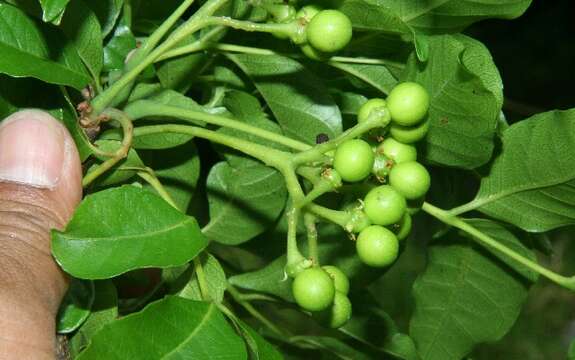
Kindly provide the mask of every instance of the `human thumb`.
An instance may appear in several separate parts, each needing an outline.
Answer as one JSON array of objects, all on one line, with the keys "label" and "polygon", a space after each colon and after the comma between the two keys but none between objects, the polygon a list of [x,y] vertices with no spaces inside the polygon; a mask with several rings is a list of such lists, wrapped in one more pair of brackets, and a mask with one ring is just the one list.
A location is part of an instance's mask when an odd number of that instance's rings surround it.
[{"label": "human thumb", "polygon": [[[42,353],[47,354],[53,346],[54,332],[54,318],[67,287],[66,279],[51,256],[50,245],[50,230],[54,228],[62,229],[70,218],[82,195],[81,177],[82,171],[78,152],[70,135],[64,126],[50,115],[40,110],[23,110],[12,115],[0,122],[0,268],[0,332],[14,316],[18,318],[18,325],[10,324],[11,334],[0,333],[0,359],[9,358],[18,354],[19,358],[44,358],[38,353],[20,353],[22,346],[11,349],[14,343],[21,345],[23,341]],[[11,357],[6,357],[5,351],[9,351]],[[19,335],[20,326],[25,333]]]}]

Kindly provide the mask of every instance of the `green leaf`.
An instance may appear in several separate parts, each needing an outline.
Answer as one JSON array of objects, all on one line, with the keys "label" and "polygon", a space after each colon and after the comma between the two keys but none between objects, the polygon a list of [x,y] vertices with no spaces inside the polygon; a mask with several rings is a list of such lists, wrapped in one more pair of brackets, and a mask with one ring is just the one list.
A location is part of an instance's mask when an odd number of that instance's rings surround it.
[{"label": "green leaf", "polygon": [[88,317],[90,315],[95,296],[95,291],[93,281],[84,281],[76,279],[72,279],[68,290],[60,306],[57,318],[57,329],[58,333],[63,334],[71,333],[80,327]]},{"label": "green leaf", "polygon": [[66,7],[70,0],[39,0],[43,10],[43,16],[42,18],[44,22],[53,22],[63,15]]},{"label": "green leaf", "polygon": [[[52,251],[56,260],[65,271],[76,277],[86,279],[106,279],[138,268],[157,267],[172,267],[187,263],[206,247],[207,242],[194,218],[184,215],[160,198],[148,191],[132,186],[125,186],[99,192],[84,199],[64,232],[52,231]],[[87,255],[91,261],[85,261]]]},{"label": "green leaf", "polygon": [[575,340],[572,340],[569,347],[567,356],[568,360],[575,360]]},{"label": "green leaf", "polygon": [[333,337],[323,336],[306,336],[301,338],[302,342],[322,350],[333,355],[332,359],[351,360],[370,360],[374,358],[360,351],[355,347],[353,347],[338,339]]},{"label": "green leaf", "polygon": [[237,318],[237,323],[243,331],[242,334],[248,346],[248,349],[250,353],[250,359],[257,360],[283,360],[284,358],[282,354],[279,351],[252,328]]},{"label": "green leaf", "polygon": [[251,55],[228,55],[228,57],[238,65],[251,78],[269,106],[286,135],[311,144],[315,143],[316,136],[321,133],[326,133],[331,139],[342,132],[342,121],[340,112],[321,80],[296,61],[283,56]]},{"label": "green leaf", "polygon": [[97,17],[101,25],[102,31],[102,38],[105,37],[112,31],[121,12],[124,0],[85,0],[86,5],[91,8]]},{"label": "green leaf", "polygon": [[[425,271],[416,281],[413,288],[413,293],[415,300],[415,311],[410,324],[410,336],[414,339],[422,359],[459,360],[471,351],[476,344],[499,340],[508,332],[517,318],[527,294],[528,286],[523,277],[484,251],[466,242],[462,242],[454,236],[452,243],[435,245],[430,248],[428,265]],[[531,259],[535,260],[534,254],[523,246],[511,233],[504,233],[499,229],[492,233],[489,225],[483,224],[482,230]],[[474,225],[482,225],[475,221]]]},{"label": "green leaf", "polygon": [[491,0],[487,1],[475,0],[440,0],[420,1],[390,0],[344,0],[339,3],[339,9],[347,14],[351,19],[355,29],[409,34],[413,31],[438,34],[458,32],[473,23],[488,18],[495,18],[510,19],[515,18],[523,14],[530,4],[532,0]]},{"label": "green leaf", "polygon": [[92,306],[91,313],[88,318],[76,333],[73,334],[69,342],[71,355],[75,358],[81,350],[82,350],[88,345],[92,338],[101,328],[115,320],[118,316],[118,298],[115,286],[111,281],[106,280],[102,281],[94,281],[95,294],[95,298]]},{"label": "green leaf", "polygon": [[342,114],[351,115],[355,116],[358,112],[360,107],[368,101],[368,98],[363,95],[354,92],[340,91],[336,89],[330,89],[331,94],[340,108]]},{"label": "green leaf", "polygon": [[210,217],[210,221],[203,229],[204,234],[212,240],[226,244],[239,244],[245,242],[262,233],[277,219],[285,205],[287,194],[283,178],[277,171],[257,162],[247,159],[241,162],[239,161],[233,166],[225,162],[221,162],[212,167],[207,179],[207,187]]},{"label": "green leaf", "polygon": [[[104,187],[125,182],[135,176],[138,170],[126,170],[121,168],[130,167],[144,168],[145,166],[135,150],[130,148],[127,157],[122,160],[110,170],[96,180],[95,185],[99,187]],[[118,150],[121,146],[120,141],[112,140],[96,140],[95,145],[101,150],[112,153]],[[104,157],[98,157],[99,162],[90,167],[87,172],[88,174],[92,172],[104,161],[108,159]]]},{"label": "green leaf", "polygon": [[373,65],[355,64],[337,63],[337,65],[332,65],[337,68],[350,74],[365,82],[384,94],[389,94],[392,88],[397,84],[397,80],[386,66],[382,65]]},{"label": "green leaf", "polygon": [[[149,305],[141,312],[129,315],[106,326],[97,334],[93,337],[92,342],[77,360],[104,359],[113,360],[140,359],[247,359],[246,349],[242,340],[233,330],[214,304],[194,301],[177,297],[167,297]],[[133,335],[141,332],[145,328],[144,337]]]},{"label": "green leaf", "polygon": [[449,166],[471,169],[484,164],[490,159],[493,149],[493,144],[497,123],[503,100],[501,80],[497,69],[487,49],[480,43],[463,35],[429,36],[430,48],[429,60],[424,64],[419,63],[413,56],[408,63],[406,80],[418,82],[429,91],[431,99],[429,114],[430,129],[426,139],[426,159],[431,162]]},{"label": "green leaf", "polygon": [[[176,90],[184,94],[191,86],[195,77],[204,69],[210,59],[203,53],[198,53],[181,56],[163,61],[156,65],[156,70],[158,78],[163,87]],[[185,46],[198,40],[199,36],[196,35],[188,37],[181,43],[177,46]]]},{"label": "green leaf", "polygon": [[244,289],[271,294],[279,297],[285,300],[293,302],[294,300],[291,290],[291,279],[285,274],[286,256],[281,256],[263,268],[259,270],[233,276],[229,278],[229,283]]},{"label": "green leaf", "polygon": [[136,39],[129,27],[125,24],[125,20],[121,19],[116,27],[109,41],[105,45],[103,50],[104,62],[103,70],[106,71],[119,70],[123,68],[125,60],[129,52],[136,48]]},{"label": "green leaf", "polygon": [[575,155],[573,148],[575,141],[575,109],[564,111],[553,111],[539,114],[513,125],[504,132],[502,137],[503,149],[501,154],[492,165],[489,175],[481,180],[481,186],[476,198],[464,207],[478,210],[488,215],[513,224],[527,231],[542,232],[563,226],[575,224]]},{"label": "green leaf", "polygon": [[[211,300],[219,303],[223,301],[224,294],[226,290],[227,282],[225,273],[221,266],[216,258],[209,254],[202,254],[200,258],[204,273],[209,293]],[[176,295],[191,300],[203,300],[198,282],[197,275],[194,271],[194,267],[192,264],[188,269],[172,287],[172,291],[176,289]]]},{"label": "green leaf", "polygon": [[98,20],[96,16],[86,4],[83,0],[72,0],[68,6],[68,10],[62,19],[60,27],[76,49],[79,56],[90,71],[94,79],[98,79],[101,70],[103,66],[103,50],[101,28]]},{"label": "green leaf", "polygon": [[29,18],[19,9],[11,5],[0,3],[0,20],[3,24],[3,29],[0,33],[0,72],[16,77],[33,77],[48,83],[70,86],[80,90],[91,81],[80,58],[71,44],[65,42],[59,32],[46,26],[41,26]]},{"label": "green leaf", "polygon": [[[256,97],[244,92],[235,90],[231,90],[226,93],[223,104],[229,112],[231,112],[235,119],[268,131],[283,135],[281,129],[278,124],[268,119],[259,102]],[[219,132],[256,143],[269,147],[285,151],[291,150],[272,141],[266,140],[244,132],[228,128],[219,128]],[[243,154],[222,146],[220,151],[223,152],[227,160],[233,167],[238,166],[240,167],[245,166],[246,158]]]},{"label": "green leaf", "polygon": [[[157,151],[140,151],[140,155],[147,166],[153,169],[155,174],[163,185],[165,189],[171,196],[178,207],[185,213],[189,206],[195,191],[200,174],[200,158],[196,146],[191,141],[190,143],[167,150]],[[145,184],[143,188],[153,190],[149,184]]]}]

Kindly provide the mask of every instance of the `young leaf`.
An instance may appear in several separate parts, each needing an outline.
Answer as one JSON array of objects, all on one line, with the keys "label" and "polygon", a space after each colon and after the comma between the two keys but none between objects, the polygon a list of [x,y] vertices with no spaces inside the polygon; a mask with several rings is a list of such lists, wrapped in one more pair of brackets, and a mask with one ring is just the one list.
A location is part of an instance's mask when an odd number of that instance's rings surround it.
[{"label": "young leaf", "polygon": [[[522,305],[527,295],[528,286],[524,278],[501,262],[480,249],[454,237],[455,242],[448,244],[439,244],[431,247],[427,268],[414,284],[413,293],[415,300],[415,311],[410,324],[410,335],[415,341],[422,360],[459,360],[469,353],[476,344],[497,340],[504,336],[514,323],[519,314]],[[486,226],[482,229],[506,245],[520,251],[522,255],[535,260],[535,255],[521,244],[511,233],[493,232]]]},{"label": "young leaf", "polygon": [[101,28],[97,18],[83,0],[72,0],[61,22],[60,26],[66,36],[72,43],[76,49],[79,56],[89,70],[94,79],[98,79],[103,65],[103,50]]},{"label": "young leaf", "polygon": [[[247,359],[244,341],[237,335],[213,303],[200,302],[176,297],[167,297],[149,305],[142,311],[125,317],[106,326],[92,338],[92,343],[79,355],[78,360],[104,359],[112,360],[119,359],[174,359],[178,358],[199,359]],[[140,336],[133,335],[146,328],[145,339]]]},{"label": "young leaf", "polygon": [[289,136],[311,144],[315,143],[316,136],[321,133],[326,133],[331,139],[342,132],[342,121],[340,112],[321,80],[296,61],[282,56],[245,55],[229,55],[228,57],[238,65],[251,78],[271,109],[285,133]]},{"label": "young leaf", "polygon": [[[71,86],[79,90],[89,83],[90,79],[75,49],[64,41],[60,33],[47,27],[42,27],[29,18],[19,9],[9,4],[0,3],[0,19],[4,24],[4,29],[0,33],[0,72],[17,77],[33,77],[49,83]],[[57,54],[53,53],[52,49],[57,43],[60,49]]]},{"label": "young leaf", "polygon": [[277,171],[254,161],[246,159],[240,163],[239,161],[233,166],[226,162],[221,162],[212,167],[207,179],[207,187],[210,217],[210,221],[203,229],[204,234],[209,238],[215,241],[226,244],[239,244],[249,240],[265,231],[278,217],[285,205],[287,193],[283,179]]},{"label": "young leaf", "polygon": [[[124,186],[99,192],[84,199],[64,232],[52,231],[52,251],[56,260],[65,271],[76,277],[86,279],[106,279],[138,268],[155,267],[170,267],[184,264],[194,258],[208,244],[194,218],[184,215],[160,198],[148,191],[132,186]],[[87,255],[91,261],[85,261]]]},{"label": "young leaf", "polygon": [[95,298],[95,291],[93,281],[85,281],[77,279],[72,279],[69,289],[60,306],[57,319],[57,329],[58,333],[63,334],[71,333],[80,327],[88,317],[90,315],[92,306]]},{"label": "young leaf", "polygon": [[406,80],[418,82],[428,90],[431,98],[429,113],[430,129],[426,139],[426,159],[431,162],[468,169],[474,168],[484,164],[490,159],[493,149],[493,143],[498,117],[503,103],[502,86],[498,71],[487,49],[480,43],[463,35],[430,36],[430,55],[427,63],[421,64],[412,56],[408,64]]},{"label": "young leaf", "polygon": [[103,71],[119,70],[123,68],[125,59],[129,52],[136,48],[136,40],[130,28],[125,24],[125,20],[121,19],[115,29],[109,41],[105,45],[103,50],[104,62]]},{"label": "young leaf", "polygon": [[479,192],[474,200],[465,206],[470,209],[477,209],[486,214],[513,224],[527,231],[544,232],[558,227],[575,224],[575,156],[574,148],[575,128],[575,109],[564,111],[553,111],[539,114],[513,125],[502,133],[503,150],[492,166],[489,175],[482,180]]}]

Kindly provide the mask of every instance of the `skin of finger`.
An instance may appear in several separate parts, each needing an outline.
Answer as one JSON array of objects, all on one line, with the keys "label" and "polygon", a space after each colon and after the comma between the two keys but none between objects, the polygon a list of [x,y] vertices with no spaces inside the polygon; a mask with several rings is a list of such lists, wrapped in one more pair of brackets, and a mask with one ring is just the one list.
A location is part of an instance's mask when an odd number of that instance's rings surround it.
[{"label": "skin of finger", "polygon": [[55,319],[58,308],[67,288],[67,280],[52,257],[50,250],[50,229],[63,229],[73,213],[82,196],[82,169],[77,150],[71,137],[63,125],[57,123],[65,133],[65,144],[66,154],[63,166],[62,176],[54,189],[42,189],[14,183],[0,183],[0,266],[3,270],[0,277],[0,359],[17,359],[29,358],[40,359],[54,357],[54,341]]}]

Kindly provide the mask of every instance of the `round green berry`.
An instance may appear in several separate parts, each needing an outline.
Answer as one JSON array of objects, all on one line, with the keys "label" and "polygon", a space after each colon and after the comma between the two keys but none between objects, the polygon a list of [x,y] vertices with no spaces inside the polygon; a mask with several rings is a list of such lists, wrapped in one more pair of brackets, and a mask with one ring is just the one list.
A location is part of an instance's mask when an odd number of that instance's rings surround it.
[{"label": "round green berry", "polygon": [[295,17],[304,25],[308,24],[314,16],[318,14],[322,9],[322,8],[316,5],[307,5],[303,7],[296,13]]},{"label": "round green berry", "polygon": [[359,110],[357,115],[357,119],[358,123],[360,123],[366,121],[369,117],[373,109],[384,108],[386,107],[386,101],[383,99],[378,98],[374,98],[369,100],[361,106]]},{"label": "round green berry", "polygon": [[409,162],[406,162],[395,165],[390,172],[389,177],[390,185],[394,188],[407,199],[412,200],[420,198],[426,194],[430,187],[431,181],[429,173],[424,166],[417,162],[413,161]]},{"label": "round green berry", "polygon": [[334,328],[334,329],[339,328],[347,323],[351,317],[352,313],[352,305],[349,299],[344,293],[336,292],[333,303],[330,309],[325,311],[329,311],[329,316],[328,321],[329,327]]},{"label": "round green berry", "polygon": [[346,295],[348,294],[350,285],[349,280],[343,271],[336,267],[331,265],[326,265],[321,268],[328,273],[334,282],[334,286],[336,291]]},{"label": "round green berry", "polygon": [[314,48],[307,43],[301,45],[300,48],[303,54],[307,56],[309,58],[316,61],[327,61],[330,57],[330,55],[326,53],[320,51]]},{"label": "round green berry", "polygon": [[382,226],[376,225],[372,225],[363,230],[359,235],[356,242],[356,248],[358,256],[364,264],[374,267],[384,267],[389,265],[395,261],[398,255],[399,250],[399,246],[397,238],[395,234]]},{"label": "round green berry", "polygon": [[382,225],[390,225],[399,222],[405,213],[407,207],[405,198],[394,188],[388,185],[382,185],[373,189],[365,196],[364,203],[364,211],[373,224]]},{"label": "round green berry", "polygon": [[311,46],[320,51],[330,53],[338,51],[344,48],[350,41],[352,37],[352,24],[349,18],[344,14],[337,10],[322,10],[313,17],[306,28],[306,33],[307,39]]},{"label": "round green berry", "polygon": [[390,127],[390,133],[393,138],[402,143],[409,144],[417,142],[423,139],[426,135],[429,129],[429,120],[427,119],[419,124],[415,126],[404,126],[396,124],[392,124]]},{"label": "round green berry", "polygon": [[329,274],[320,268],[309,268],[299,273],[293,282],[292,287],[292,293],[298,305],[304,309],[310,311],[319,311],[327,309],[333,302],[335,291],[334,281],[332,279]]},{"label": "round green berry", "polygon": [[414,161],[417,159],[417,149],[413,145],[405,144],[401,143],[393,138],[387,138],[377,147],[377,152],[383,154],[392,160],[396,164],[405,162]]},{"label": "round green berry", "polygon": [[387,105],[390,112],[392,120],[397,124],[405,126],[412,126],[417,124],[423,120],[429,108],[429,96],[426,90],[419,84],[412,82],[404,82],[394,87],[387,98]]},{"label": "round green berry", "polygon": [[340,175],[344,181],[353,182],[360,181],[368,177],[372,169],[374,161],[374,154],[372,148],[366,141],[359,139],[355,139],[346,141],[338,146],[335,153],[333,164],[334,168]]}]

